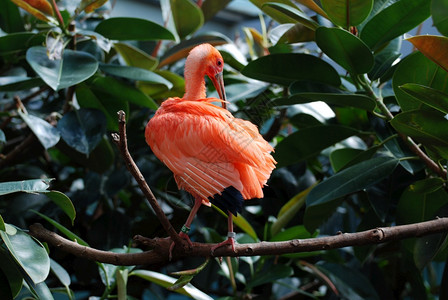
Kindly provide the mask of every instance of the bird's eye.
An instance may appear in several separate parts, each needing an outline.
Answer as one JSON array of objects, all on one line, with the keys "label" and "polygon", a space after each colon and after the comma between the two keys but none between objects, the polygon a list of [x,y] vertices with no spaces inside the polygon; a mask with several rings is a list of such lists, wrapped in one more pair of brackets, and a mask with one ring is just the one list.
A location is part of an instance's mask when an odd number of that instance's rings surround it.
[{"label": "bird's eye", "polygon": [[222,65],[222,61],[220,60],[218,60],[217,63],[218,66],[221,66]]}]

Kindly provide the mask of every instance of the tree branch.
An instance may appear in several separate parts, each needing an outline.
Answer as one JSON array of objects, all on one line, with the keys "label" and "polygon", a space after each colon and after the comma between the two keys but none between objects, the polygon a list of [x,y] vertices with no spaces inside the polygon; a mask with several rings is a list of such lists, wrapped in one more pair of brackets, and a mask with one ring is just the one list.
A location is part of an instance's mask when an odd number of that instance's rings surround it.
[{"label": "tree branch", "polygon": [[187,246],[186,241],[182,239],[174,229],[163,211],[159,205],[157,200],[146,182],[142,174],[135,163],[129,152],[127,145],[126,129],[126,125],[125,114],[121,109],[118,113],[119,130],[119,134],[114,133],[112,136],[113,140],[116,144],[120,151],[122,156],[126,163],[126,167],[135,179],[146,198],[153,209],[165,230],[174,242],[178,245]]},{"label": "tree branch", "polygon": [[[231,256],[235,257],[246,256],[276,255],[334,249],[355,246],[370,245],[383,243],[444,232],[448,232],[448,216],[429,221],[391,227],[382,227],[355,233],[341,233],[333,236],[329,236],[299,240],[294,240],[279,242],[261,242],[250,244],[236,244],[234,253],[230,247],[217,248],[212,256],[211,250],[216,244],[194,243],[191,248],[184,248],[176,247],[173,252],[173,259],[180,259],[186,257],[216,257]],[[121,254],[99,250],[83,246],[62,237],[57,234],[46,229],[40,224],[30,225],[30,235],[40,240],[48,243],[62,250],[77,256],[100,262],[118,265],[150,265],[167,263],[169,261],[168,254],[171,242],[169,238],[157,239],[150,239],[139,236],[134,237],[135,241],[155,249],[154,250],[137,253]]]}]

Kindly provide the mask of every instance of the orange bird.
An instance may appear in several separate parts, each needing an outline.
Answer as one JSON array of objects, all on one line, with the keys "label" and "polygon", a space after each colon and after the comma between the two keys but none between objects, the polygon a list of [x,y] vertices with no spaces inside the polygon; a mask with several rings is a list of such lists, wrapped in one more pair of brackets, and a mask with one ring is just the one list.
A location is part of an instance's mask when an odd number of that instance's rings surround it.
[{"label": "orange bird", "polygon": [[[169,98],[165,100],[146,126],[145,135],[146,141],[154,153],[174,174],[175,180],[179,188],[188,191],[195,199],[194,205],[180,233],[181,237],[185,239],[191,244],[188,234],[193,219],[202,203],[208,206],[212,203],[228,214],[228,239],[212,248],[212,252],[219,247],[230,244],[235,252],[235,246],[232,217],[242,210],[243,200],[263,197],[262,188],[266,183],[276,163],[270,153],[274,150],[260,135],[255,125],[250,122],[236,118],[226,109],[226,100],[222,72],[224,63],[219,51],[209,44],[201,44],[190,51],[185,64],[185,93],[183,98]],[[221,99],[206,97],[205,74],[211,79]],[[222,107],[216,106],[211,102],[220,102]]]}]

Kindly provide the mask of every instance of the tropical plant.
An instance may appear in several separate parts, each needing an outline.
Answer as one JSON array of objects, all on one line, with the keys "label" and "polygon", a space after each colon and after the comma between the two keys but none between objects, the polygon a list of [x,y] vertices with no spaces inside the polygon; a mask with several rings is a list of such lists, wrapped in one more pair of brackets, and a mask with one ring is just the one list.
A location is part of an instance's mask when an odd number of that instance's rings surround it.
[{"label": "tropical plant", "polygon": [[[231,1],[160,0],[165,24],[134,18],[107,17],[113,5],[105,0],[56,1],[52,0],[0,0],[0,299],[110,299],[165,298],[177,293],[198,299],[222,297],[272,299],[312,298],[377,299],[413,298],[418,299],[448,298],[448,224],[447,164],[448,154],[448,3],[443,0],[322,0],[272,1],[250,0],[260,11],[260,29],[242,28],[244,40],[233,40],[217,32],[196,33]],[[178,190],[170,171],[152,154],[144,139],[144,126],[164,98],[184,95],[183,60],[193,46],[206,42],[218,47],[225,60],[225,84],[231,112],[258,125],[265,139],[275,146],[276,167],[262,199],[246,201],[243,213],[236,220],[239,247],[265,255],[237,254],[222,250],[228,256],[221,262],[200,249],[223,239],[227,224],[217,208],[201,208],[191,231],[192,240],[201,243],[191,249],[177,247],[172,262],[163,251],[170,243],[169,236],[183,225],[192,202],[188,194]],[[440,35],[403,36],[430,17]],[[401,47],[405,43],[412,44],[415,51],[403,58]],[[151,189],[145,188],[140,171]],[[209,95],[215,95],[210,85]]]}]

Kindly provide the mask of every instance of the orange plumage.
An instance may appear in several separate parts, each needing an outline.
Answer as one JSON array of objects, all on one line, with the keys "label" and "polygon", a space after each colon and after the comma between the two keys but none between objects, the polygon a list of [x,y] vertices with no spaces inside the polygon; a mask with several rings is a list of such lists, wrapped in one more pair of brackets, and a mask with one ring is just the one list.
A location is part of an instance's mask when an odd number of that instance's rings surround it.
[{"label": "orange plumage", "polygon": [[[263,194],[262,188],[266,183],[276,163],[270,153],[274,150],[260,135],[256,126],[247,121],[233,117],[231,113],[223,107],[216,106],[211,102],[218,102],[225,103],[225,94],[222,79],[223,61],[219,52],[212,45],[204,44],[193,49],[187,59],[185,69],[186,92],[183,98],[170,98],[164,101],[152,119],[148,122],[145,132],[146,140],[154,153],[173,173],[178,187],[187,191],[197,200],[186,223],[187,228],[201,203],[208,205],[210,200],[219,207],[223,207],[219,201],[230,201],[224,206],[233,214],[238,213],[241,204],[235,203],[232,197],[245,199],[262,198]],[[215,98],[205,98],[205,75],[209,76],[223,100]],[[224,192],[230,200],[223,199]]]}]

